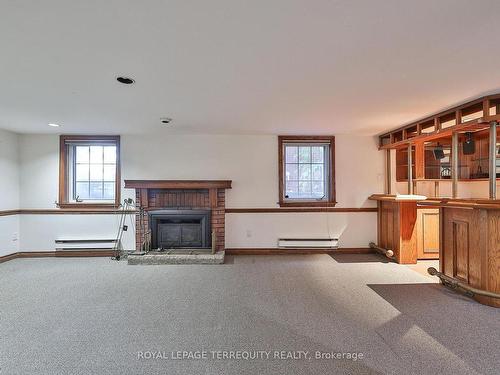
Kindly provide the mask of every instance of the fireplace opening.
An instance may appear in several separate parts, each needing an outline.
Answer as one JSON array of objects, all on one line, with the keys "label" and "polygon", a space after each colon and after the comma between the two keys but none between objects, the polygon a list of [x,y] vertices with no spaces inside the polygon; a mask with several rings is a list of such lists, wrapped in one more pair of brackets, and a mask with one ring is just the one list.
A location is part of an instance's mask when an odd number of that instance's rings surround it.
[{"label": "fireplace opening", "polygon": [[170,209],[168,210],[157,210],[149,212],[149,220],[151,232],[151,241],[152,249],[164,250],[173,249],[202,249],[211,247],[211,224],[210,220],[211,210],[182,210]]}]

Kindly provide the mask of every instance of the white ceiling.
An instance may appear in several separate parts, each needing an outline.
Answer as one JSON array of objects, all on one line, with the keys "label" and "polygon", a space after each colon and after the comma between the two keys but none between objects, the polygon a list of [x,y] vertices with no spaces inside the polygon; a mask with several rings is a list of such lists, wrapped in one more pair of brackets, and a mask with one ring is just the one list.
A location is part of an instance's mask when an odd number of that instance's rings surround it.
[{"label": "white ceiling", "polygon": [[[374,134],[421,117],[463,100],[500,89],[500,0],[367,0],[363,1],[291,0],[213,0],[209,1],[93,0],[1,0],[0,5],[0,127],[24,133],[119,133],[158,132],[164,133],[293,134],[349,133]],[[114,80],[117,75],[132,76],[137,82],[132,86],[121,85]],[[163,127],[158,119],[163,116],[174,118],[173,128]],[[57,130],[46,126],[50,121],[63,125]]]}]

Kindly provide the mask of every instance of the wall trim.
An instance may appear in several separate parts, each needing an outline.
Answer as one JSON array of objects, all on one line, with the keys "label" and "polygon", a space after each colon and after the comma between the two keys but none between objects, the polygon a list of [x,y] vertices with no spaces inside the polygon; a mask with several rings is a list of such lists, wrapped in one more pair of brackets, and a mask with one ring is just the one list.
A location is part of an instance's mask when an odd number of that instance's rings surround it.
[{"label": "wall trim", "polygon": [[15,215],[19,214],[20,209],[14,209],[10,210],[1,210],[0,212],[0,216],[8,216]]},{"label": "wall trim", "polygon": [[[121,210],[112,208],[108,209],[72,208],[63,208],[59,209],[55,208],[56,209],[24,209],[8,210],[0,211],[0,216],[5,216],[25,214],[36,215],[52,215],[75,214],[85,214],[89,215],[100,214],[121,214],[124,212]],[[134,214],[137,212],[134,210],[129,210],[129,214]]]},{"label": "wall trim", "polygon": [[320,212],[339,213],[349,213],[372,212],[377,212],[377,207],[354,208],[318,207],[284,207],[282,208],[226,208],[225,212],[228,213],[306,213],[311,212],[316,213]]},{"label": "wall trim", "polygon": [[[96,209],[89,208],[63,208],[61,209],[20,209],[18,214],[44,215],[49,214],[49,215],[54,214],[56,215],[61,214],[121,214],[125,211],[114,208],[102,209],[104,208],[94,208]],[[128,210],[131,214],[135,214],[136,210]]]},{"label": "wall trim", "polygon": [[79,251],[45,251],[23,252],[17,252],[5,255],[0,257],[0,264],[7,261],[18,258],[34,258],[57,257],[110,257],[115,255],[115,251],[111,250],[83,250]]},{"label": "wall trim", "polygon": [[[286,207],[282,208],[225,208],[225,214],[234,214],[239,213],[243,214],[248,213],[317,213],[323,212],[336,213],[354,213],[377,212],[377,207],[368,207],[354,208],[348,207],[344,208],[328,207]],[[8,216],[24,214],[35,215],[66,215],[64,214],[76,215],[115,214],[119,215],[123,213],[123,210],[112,208],[105,209],[105,208],[96,209],[84,208],[54,208],[52,209],[22,209],[0,210],[0,216]],[[127,214],[133,215],[137,213],[137,210],[128,210]]]},{"label": "wall trim", "polygon": [[307,248],[297,248],[295,249],[289,248],[227,248],[225,250],[226,254],[231,255],[275,255],[314,254],[367,254],[376,253],[373,249],[369,248],[349,248],[329,249]]}]

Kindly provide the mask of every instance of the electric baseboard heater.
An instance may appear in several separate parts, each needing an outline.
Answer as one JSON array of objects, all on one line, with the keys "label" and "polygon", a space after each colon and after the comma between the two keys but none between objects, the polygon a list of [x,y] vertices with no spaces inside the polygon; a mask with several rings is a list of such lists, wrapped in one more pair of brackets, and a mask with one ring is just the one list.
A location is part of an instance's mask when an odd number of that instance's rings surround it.
[{"label": "electric baseboard heater", "polygon": [[333,249],[338,249],[338,238],[279,238],[278,241],[278,248],[319,248],[326,249],[324,248]]},{"label": "electric baseboard heater", "polygon": [[96,250],[110,250],[115,249],[116,239],[78,239],[55,239],[55,248],[57,252],[62,250],[67,251]]}]

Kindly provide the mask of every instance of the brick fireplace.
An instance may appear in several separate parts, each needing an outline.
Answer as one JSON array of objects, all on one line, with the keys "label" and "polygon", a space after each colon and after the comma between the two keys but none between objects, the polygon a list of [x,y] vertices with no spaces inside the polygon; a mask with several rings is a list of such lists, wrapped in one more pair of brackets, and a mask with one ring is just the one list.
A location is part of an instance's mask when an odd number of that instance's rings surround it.
[{"label": "brick fireplace", "polygon": [[136,216],[136,249],[140,250],[145,238],[145,233],[152,228],[152,213],[157,213],[177,211],[186,215],[192,212],[198,212],[210,210],[210,218],[211,234],[215,234],[215,245],[217,251],[224,250],[225,246],[225,190],[231,188],[231,180],[125,180],[125,188],[135,188]]}]

